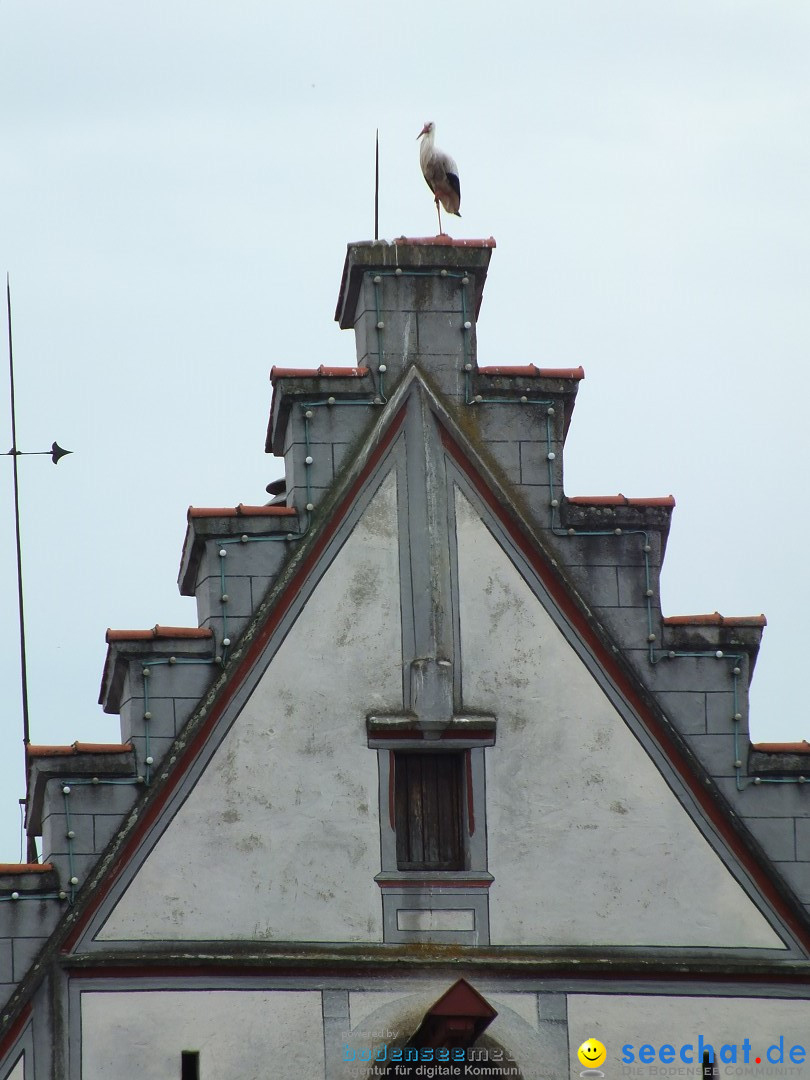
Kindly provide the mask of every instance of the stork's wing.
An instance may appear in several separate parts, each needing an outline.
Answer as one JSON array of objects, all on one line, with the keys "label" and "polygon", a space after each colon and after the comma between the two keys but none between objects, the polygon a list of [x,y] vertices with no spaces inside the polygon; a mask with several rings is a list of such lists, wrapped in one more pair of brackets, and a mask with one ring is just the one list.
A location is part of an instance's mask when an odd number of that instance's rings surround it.
[{"label": "stork's wing", "polygon": [[446,181],[448,185],[453,191],[456,197],[456,207],[460,206],[460,198],[461,198],[459,177],[455,171],[446,171]]}]

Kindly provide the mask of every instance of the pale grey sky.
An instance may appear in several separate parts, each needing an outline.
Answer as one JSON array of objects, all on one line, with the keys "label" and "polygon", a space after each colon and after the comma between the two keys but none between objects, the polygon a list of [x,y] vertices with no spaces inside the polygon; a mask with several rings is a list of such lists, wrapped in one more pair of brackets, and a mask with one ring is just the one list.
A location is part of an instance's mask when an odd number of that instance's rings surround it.
[{"label": "pale grey sky", "polygon": [[[354,343],[332,320],[346,242],[372,236],[373,130],[381,132],[381,233],[387,237],[435,232],[434,206],[419,172],[416,135],[427,118],[437,123],[437,142],[459,161],[463,199],[453,235],[497,238],[479,326],[481,361],[586,367],[566,452],[567,494],[675,495],[678,501],[663,580],[664,613],[767,614],[770,619],[753,686],[752,732],[756,739],[810,738],[800,674],[806,657],[801,635],[810,601],[805,569],[808,374],[810,255],[810,7],[805,0],[571,0],[452,4],[205,2],[150,0],[128,6],[99,0],[0,0],[0,267],[12,275],[19,448],[44,449],[55,439],[76,452],[54,469],[46,457],[21,460],[32,736],[35,742],[117,741],[119,724],[96,705],[106,629],[196,622],[193,601],[179,597],[175,583],[188,506],[258,502],[280,466],[263,454],[271,364],[351,363]],[[6,510],[0,542],[2,724],[0,728],[0,860],[19,858],[18,799],[23,790],[10,459],[0,489]],[[0,420],[11,446],[7,393],[0,388]]]}]

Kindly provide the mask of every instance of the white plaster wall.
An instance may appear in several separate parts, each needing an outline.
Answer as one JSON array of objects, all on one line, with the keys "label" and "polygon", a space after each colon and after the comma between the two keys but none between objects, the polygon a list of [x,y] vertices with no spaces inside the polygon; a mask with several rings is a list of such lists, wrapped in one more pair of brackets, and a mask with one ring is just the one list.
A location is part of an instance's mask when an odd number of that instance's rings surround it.
[{"label": "white plaster wall", "polygon": [[98,935],[103,939],[248,939],[330,941],[382,940],[381,900],[374,876],[380,869],[377,756],[367,746],[365,719],[368,712],[401,709],[401,632],[395,476],[389,475],[275,655],[248,702],[196,786]]},{"label": "white plaster wall", "polygon": [[464,707],[495,712],[498,718],[497,745],[486,752],[489,869],[496,878],[489,897],[492,944],[742,946],[780,948],[784,946],[697,829],[621,717],[462,494],[456,492]]},{"label": "white plaster wall", "polygon": [[82,1080],[121,1080],[126,1077],[137,1077],[141,1080],[162,1080],[179,1077],[182,1050],[199,1050],[201,1080],[298,1080],[318,1080],[324,1076],[324,1059],[321,996],[319,992],[243,991],[211,991],[87,992],[82,995]]},{"label": "white plaster wall", "polygon": [[[785,1000],[758,998],[608,995],[568,995],[569,1043],[572,1067],[578,1075],[581,1068],[576,1057],[577,1048],[589,1037],[598,1038],[607,1048],[607,1060],[602,1069],[609,1078],[628,1074],[627,1069],[639,1070],[633,1074],[642,1077],[652,1075],[653,1064],[638,1063],[638,1049],[648,1043],[657,1050],[666,1043],[676,1049],[676,1062],[665,1066],[656,1058],[657,1075],[695,1075],[700,1076],[700,1068],[694,1073],[687,1073],[688,1065],[677,1056],[685,1044],[692,1044],[694,1051],[684,1050],[687,1057],[696,1055],[699,1035],[719,1054],[722,1044],[738,1044],[738,1067],[743,1067],[741,1045],[746,1036],[751,1042],[751,1058],[748,1075],[764,1077],[777,1071],[777,1066],[767,1061],[766,1050],[784,1036],[785,1066],[782,1075],[810,1077],[810,1065],[792,1065],[788,1058],[789,1047],[803,1045],[810,1062],[810,1003],[805,1000]],[[632,1066],[622,1063],[622,1047],[626,1044],[633,1045],[636,1062]],[[720,1064],[721,1076],[739,1075],[731,1064]],[[759,1068],[755,1063],[756,1055],[763,1059]]]}]

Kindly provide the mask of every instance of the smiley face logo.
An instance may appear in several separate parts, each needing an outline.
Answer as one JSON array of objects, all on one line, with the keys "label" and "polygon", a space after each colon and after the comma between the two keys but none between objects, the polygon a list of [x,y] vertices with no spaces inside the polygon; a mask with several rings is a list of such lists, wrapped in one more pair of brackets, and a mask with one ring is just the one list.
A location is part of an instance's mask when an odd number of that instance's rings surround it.
[{"label": "smiley face logo", "polygon": [[597,1069],[606,1061],[606,1047],[598,1040],[594,1038],[589,1038],[582,1043],[578,1049],[577,1054],[580,1063],[587,1068]]}]

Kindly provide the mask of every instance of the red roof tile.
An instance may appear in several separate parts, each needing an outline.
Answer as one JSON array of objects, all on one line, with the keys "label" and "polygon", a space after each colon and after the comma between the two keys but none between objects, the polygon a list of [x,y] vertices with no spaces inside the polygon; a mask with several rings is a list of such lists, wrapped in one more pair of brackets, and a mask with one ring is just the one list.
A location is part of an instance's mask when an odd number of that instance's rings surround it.
[{"label": "red roof tile", "polygon": [[189,507],[187,514],[188,519],[197,518],[206,518],[237,517],[241,516],[254,517],[297,516],[297,510],[293,507],[278,505],[263,505],[255,506],[241,504],[231,508],[205,508]]},{"label": "red roof tile", "polygon": [[767,626],[767,618],[763,615],[739,617],[727,617],[715,612],[710,614],[665,617],[663,621],[664,625],[676,626],[683,625],[697,625],[731,627],[758,626]]},{"label": "red roof tile", "polygon": [[760,743],[752,744],[752,750],[767,753],[798,754],[810,754],[810,744],[805,739],[797,743]]},{"label": "red roof tile", "polygon": [[591,506],[666,507],[675,507],[675,498],[671,495],[659,497],[631,498],[620,494],[613,496],[590,496],[568,497],[567,502],[574,505]]},{"label": "red roof tile", "polygon": [[177,638],[190,639],[200,639],[213,637],[212,632],[209,628],[191,627],[171,627],[156,625],[152,630],[118,630],[108,629],[106,635],[106,642],[111,643],[122,641],[133,641]]},{"label": "red roof tile", "polygon": [[455,239],[445,234],[435,236],[418,238],[398,237],[391,243],[402,246],[437,246],[461,248],[496,248],[496,240],[492,237],[485,239]]},{"label": "red roof tile", "polygon": [[83,743],[77,741],[68,746],[60,745],[39,745],[29,744],[26,749],[28,757],[64,756],[84,753],[101,754],[113,754],[128,753],[133,749],[132,744],[117,744]]},{"label": "red roof tile", "polygon": [[21,863],[17,864],[11,863],[0,863],[0,874],[44,873],[53,870],[53,864],[47,863]]},{"label": "red roof tile", "polygon": [[340,377],[349,378],[355,377],[361,378],[366,376],[369,372],[368,367],[338,367],[321,365],[317,368],[289,368],[273,366],[270,375],[271,383],[275,384],[278,379],[286,378]]},{"label": "red roof tile", "polygon": [[526,365],[499,365],[479,367],[479,374],[490,376],[528,377],[540,377],[582,380],[585,376],[584,369],[580,366],[576,368],[539,368],[532,364]]}]

